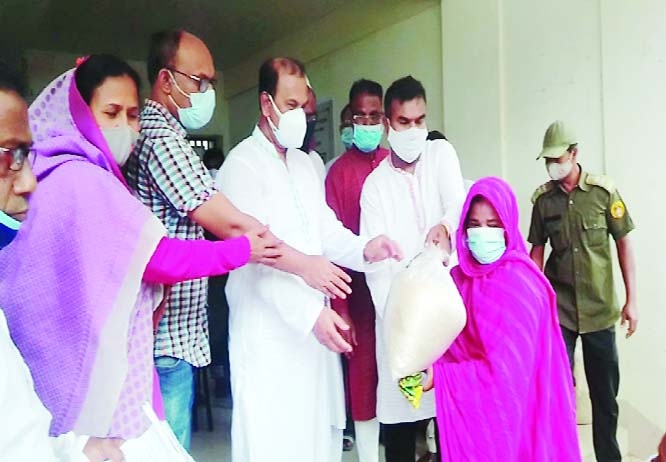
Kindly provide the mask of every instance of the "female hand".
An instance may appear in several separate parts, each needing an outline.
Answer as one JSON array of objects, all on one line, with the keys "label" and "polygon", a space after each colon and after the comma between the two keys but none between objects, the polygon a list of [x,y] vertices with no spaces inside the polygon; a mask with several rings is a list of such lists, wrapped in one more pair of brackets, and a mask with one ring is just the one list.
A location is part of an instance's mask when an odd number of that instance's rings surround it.
[{"label": "female hand", "polygon": [[279,240],[272,234],[267,226],[263,226],[247,233],[246,236],[250,242],[251,251],[250,258],[250,262],[263,264],[271,266],[274,265],[276,259],[282,255],[280,248],[282,241]]}]

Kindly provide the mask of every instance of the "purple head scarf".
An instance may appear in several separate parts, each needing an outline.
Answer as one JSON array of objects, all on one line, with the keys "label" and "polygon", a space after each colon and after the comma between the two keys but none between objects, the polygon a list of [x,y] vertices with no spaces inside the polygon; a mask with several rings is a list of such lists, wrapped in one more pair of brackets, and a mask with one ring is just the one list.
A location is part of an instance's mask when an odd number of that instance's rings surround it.
[{"label": "purple head scarf", "polygon": [[111,154],[105,140],[94,119],[90,109],[77,89],[74,76],[76,68],[66,72],[53,81],[39,96],[29,108],[30,125],[33,136],[34,146],[39,155],[33,169],[38,179],[62,163],[71,160],[85,160],[110,172],[124,185],[127,185],[118,165]]},{"label": "purple head scarf", "polygon": [[[518,210],[515,194],[501,178],[482,178],[472,186],[464,206],[457,234],[458,266],[451,271],[467,310],[468,322],[460,335],[444,355],[434,366],[437,418],[441,437],[442,461],[476,460],[580,462],[572,377],[557,317],[555,295],[549,283],[528,256],[524,241],[518,227]],[[505,229],[507,250],[497,262],[483,266],[475,260],[467,246],[466,223],[474,200],[479,195],[493,206]]]},{"label": "purple head scarf", "polygon": [[[146,265],[165,231],[162,225],[129,191],[90,110],[77,90],[74,78],[75,70],[70,70],[54,80],[30,106],[29,113],[37,154],[35,170],[39,185],[30,199],[30,211],[16,239],[0,253],[0,305],[5,312],[12,336],[32,372],[37,393],[53,416],[50,432],[54,436],[72,430],[94,436],[118,436],[109,433],[121,402],[121,393],[131,392],[148,397],[152,394],[152,334],[150,321],[135,322],[141,307],[151,312],[158,302],[162,288],[144,285],[142,278]],[[148,363],[140,365],[143,379],[131,378],[131,338],[141,332],[143,352],[149,351]]]}]

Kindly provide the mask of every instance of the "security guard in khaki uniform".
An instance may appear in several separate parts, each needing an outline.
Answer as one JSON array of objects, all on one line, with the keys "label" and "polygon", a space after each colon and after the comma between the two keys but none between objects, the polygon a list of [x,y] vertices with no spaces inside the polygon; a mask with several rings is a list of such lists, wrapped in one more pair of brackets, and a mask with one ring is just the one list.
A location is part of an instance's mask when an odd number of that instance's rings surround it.
[{"label": "security guard in khaki uniform", "polygon": [[[624,202],[609,177],[586,173],[577,162],[577,140],[560,121],[550,125],[544,137],[543,149],[537,159],[545,158],[547,170],[552,180],[538,188],[533,195],[533,209],[528,240],[533,245],[529,256],[543,269],[545,243],[549,241],[552,250],[545,267],[545,274],[557,294],[559,319],[572,368],[576,340],[580,336],[582,340],[584,363],[592,403],[594,448],[598,462],[621,462],[621,455],[616,437],[618,413],[617,396],[619,385],[619,369],[614,326],[619,318],[628,323],[627,338],[635,332],[638,320],[636,300],[634,257],[628,233],[635,229]],[[609,235],[613,237],[616,244],[626,291],[626,303],[621,311],[614,290]]]}]

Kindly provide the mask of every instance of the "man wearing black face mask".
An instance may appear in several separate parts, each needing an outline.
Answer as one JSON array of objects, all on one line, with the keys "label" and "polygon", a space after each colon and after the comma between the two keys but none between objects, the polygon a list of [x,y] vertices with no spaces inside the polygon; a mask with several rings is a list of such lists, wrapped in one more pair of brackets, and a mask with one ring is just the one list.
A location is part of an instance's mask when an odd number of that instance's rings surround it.
[{"label": "man wearing black face mask", "polygon": [[317,173],[323,183],[326,176],[326,168],[322,159],[318,152],[316,150],[316,145],[315,128],[317,123],[316,100],[316,96],[311,87],[309,87],[308,96],[308,101],[304,107],[306,118],[306,122],[307,126],[301,150],[309,155]]}]

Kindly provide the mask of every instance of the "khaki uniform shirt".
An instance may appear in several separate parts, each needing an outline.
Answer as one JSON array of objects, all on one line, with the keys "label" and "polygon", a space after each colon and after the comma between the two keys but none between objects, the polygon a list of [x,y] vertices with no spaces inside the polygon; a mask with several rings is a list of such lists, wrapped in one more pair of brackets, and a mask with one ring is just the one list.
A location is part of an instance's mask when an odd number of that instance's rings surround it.
[{"label": "khaki uniform shirt", "polygon": [[551,283],[557,295],[559,320],[562,326],[572,331],[581,333],[594,332],[611,327],[620,317],[619,307],[613,284],[613,274],[609,235],[617,242],[635,228],[623,200],[610,179],[606,176],[590,174],[581,170],[578,186],[568,194],[557,182],[551,181],[538,188],[532,197],[533,209],[528,240],[533,246],[544,246],[549,240],[552,250],[545,267],[545,274]]}]

